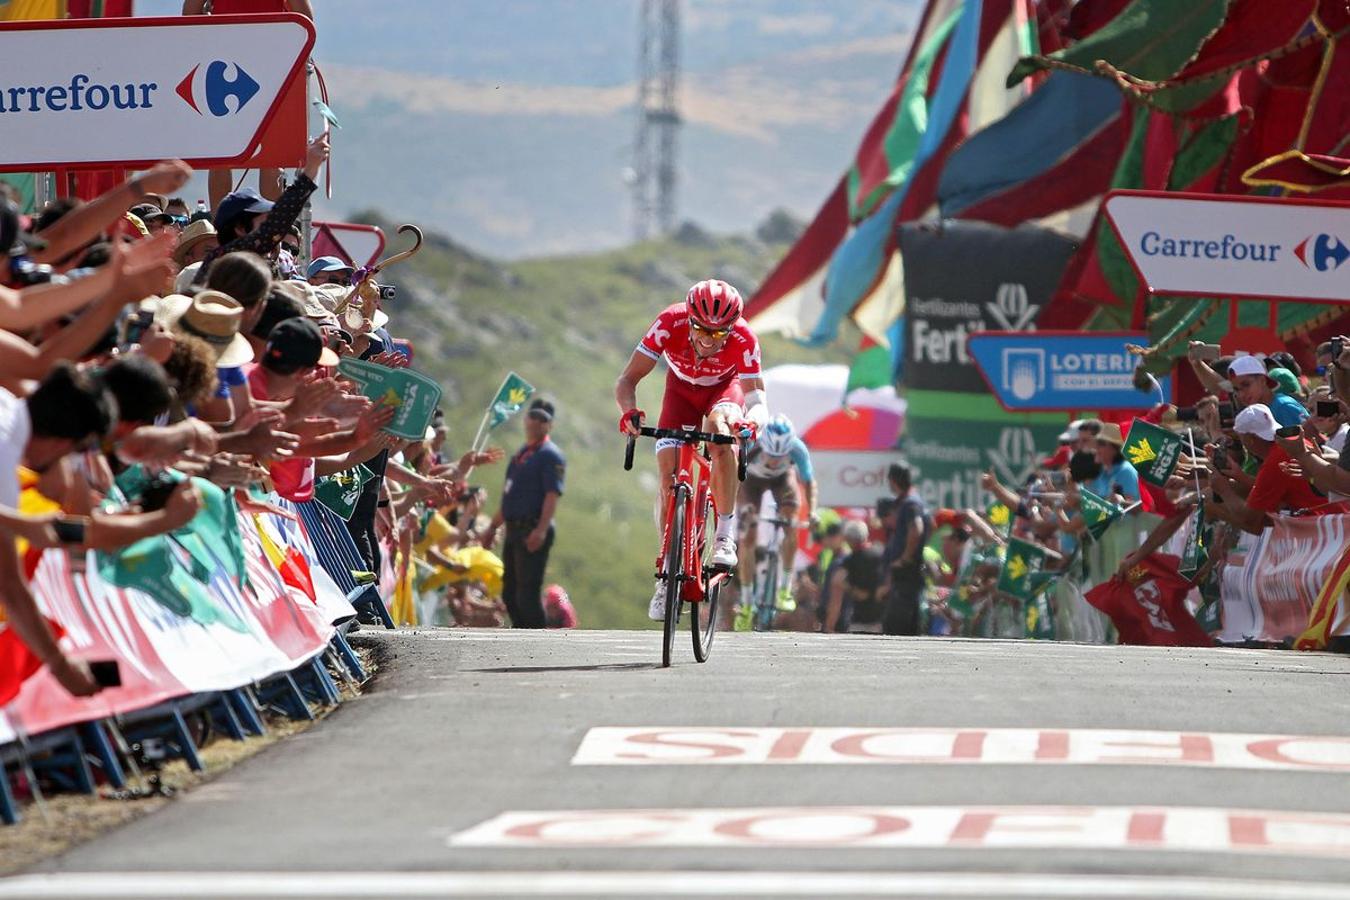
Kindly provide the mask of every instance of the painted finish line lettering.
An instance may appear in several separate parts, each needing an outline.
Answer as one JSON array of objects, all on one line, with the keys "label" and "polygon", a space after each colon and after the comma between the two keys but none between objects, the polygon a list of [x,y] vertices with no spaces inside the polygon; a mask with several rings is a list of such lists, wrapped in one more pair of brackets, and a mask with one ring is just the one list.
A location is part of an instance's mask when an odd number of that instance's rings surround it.
[{"label": "painted finish line lettering", "polygon": [[595,727],[585,735],[571,763],[578,765],[850,764],[962,764],[1145,765],[1343,773],[1350,771],[1350,736],[1309,736],[1153,731],[925,728],[729,728],[683,727],[657,728]]},{"label": "painted finish line lettering", "polygon": [[732,846],[826,848],[1085,849],[1249,853],[1350,858],[1350,814],[1173,807],[955,807],[849,807],[634,810],[522,811],[504,813],[449,838],[451,847],[597,847],[616,848]]}]

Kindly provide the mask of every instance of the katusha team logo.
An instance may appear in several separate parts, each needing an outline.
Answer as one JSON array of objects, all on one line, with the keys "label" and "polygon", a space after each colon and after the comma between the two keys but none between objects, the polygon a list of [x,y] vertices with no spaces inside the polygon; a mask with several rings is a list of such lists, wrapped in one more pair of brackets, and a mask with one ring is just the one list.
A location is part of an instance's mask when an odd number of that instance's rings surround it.
[{"label": "katusha team logo", "polygon": [[[1333,271],[1339,268],[1350,256],[1350,249],[1335,235],[1323,233],[1305,239],[1294,248],[1294,254],[1304,266],[1320,272]],[[1311,243],[1311,252],[1308,251]]]},{"label": "katusha team logo", "polygon": [[260,90],[260,85],[238,64],[215,59],[203,68],[200,64],[194,67],[177,86],[176,93],[199,114],[203,114],[203,106],[213,117],[221,117],[240,112]]}]

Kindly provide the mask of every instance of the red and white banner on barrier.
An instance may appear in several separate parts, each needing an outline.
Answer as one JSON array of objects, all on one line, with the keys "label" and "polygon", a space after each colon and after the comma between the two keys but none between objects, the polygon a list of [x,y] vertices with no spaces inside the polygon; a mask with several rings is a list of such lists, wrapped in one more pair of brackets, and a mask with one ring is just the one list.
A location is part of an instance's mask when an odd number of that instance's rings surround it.
[{"label": "red and white banner on barrier", "polygon": [[1272,516],[1272,525],[1256,537],[1245,536],[1223,572],[1223,597],[1224,629],[1220,639],[1230,643],[1250,639],[1275,643],[1299,639],[1307,629],[1320,601],[1325,637],[1350,634],[1350,612],[1347,608],[1343,585],[1330,584],[1344,574],[1340,565],[1350,551],[1350,515],[1329,515],[1305,517]]},{"label": "red and white banner on barrier", "polygon": [[[233,689],[295,668],[325,649],[334,632],[329,608],[322,608],[313,598],[293,589],[289,581],[311,579],[308,563],[299,552],[289,579],[267,557],[253,516],[237,515],[248,582],[241,587],[223,570],[214,571],[205,586],[207,595],[222,613],[214,618],[179,615],[140,590],[111,587],[99,578],[93,552],[75,568],[63,550],[45,552],[31,583],[42,612],[65,629],[62,648],[77,660],[117,660],[123,684],[88,698],[72,698],[44,668],[24,681],[0,718],[0,745],[13,738],[13,729],[32,734],[84,721],[137,710],[187,694]],[[308,544],[302,533],[288,536],[291,548]]]}]

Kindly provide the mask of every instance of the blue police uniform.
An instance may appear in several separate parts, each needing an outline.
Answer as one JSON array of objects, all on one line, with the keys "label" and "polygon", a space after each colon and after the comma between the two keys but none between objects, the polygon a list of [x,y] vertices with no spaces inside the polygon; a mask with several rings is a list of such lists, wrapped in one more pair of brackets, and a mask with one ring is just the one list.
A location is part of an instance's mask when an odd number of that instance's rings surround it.
[{"label": "blue police uniform", "polygon": [[512,457],[508,465],[501,503],[501,513],[505,526],[503,550],[503,598],[514,627],[545,628],[542,598],[544,574],[549,553],[554,540],[554,529],[551,522],[543,545],[531,552],[526,545],[527,537],[538,525],[546,495],[550,493],[563,494],[566,462],[564,454],[549,438],[537,444],[524,446]]}]

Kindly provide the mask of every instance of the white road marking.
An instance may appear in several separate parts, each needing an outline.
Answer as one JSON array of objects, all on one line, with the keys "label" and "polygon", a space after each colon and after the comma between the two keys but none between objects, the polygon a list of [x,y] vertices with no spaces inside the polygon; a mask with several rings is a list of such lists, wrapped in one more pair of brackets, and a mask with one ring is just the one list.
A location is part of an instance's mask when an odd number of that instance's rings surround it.
[{"label": "white road marking", "polygon": [[793,727],[647,727],[594,727],[587,732],[572,760],[573,765],[864,764],[897,765],[923,764],[1130,765],[1339,773],[1350,773],[1350,736],[1293,736],[1289,735],[1080,729]]},{"label": "white road marking", "polygon": [[1190,807],[1004,806],[877,806],[869,807],[788,807],[766,808],[507,811],[448,838],[451,847],[583,847],[607,849],[665,847],[852,848],[1047,849],[1141,850],[1262,854],[1350,859],[1350,814]]},{"label": "white road marking", "polygon": [[183,897],[206,898],[430,898],[458,894],[548,896],[895,896],[1023,898],[1170,898],[1194,900],[1349,900],[1350,888],[1337,884],[1315,882],[1154,876],[1003,873],[789,872],[514,871],[510,872],[314,872],[75,873],[21,876],[0,880],[0,899],[101,898],[108,900],[179,900]]}]

